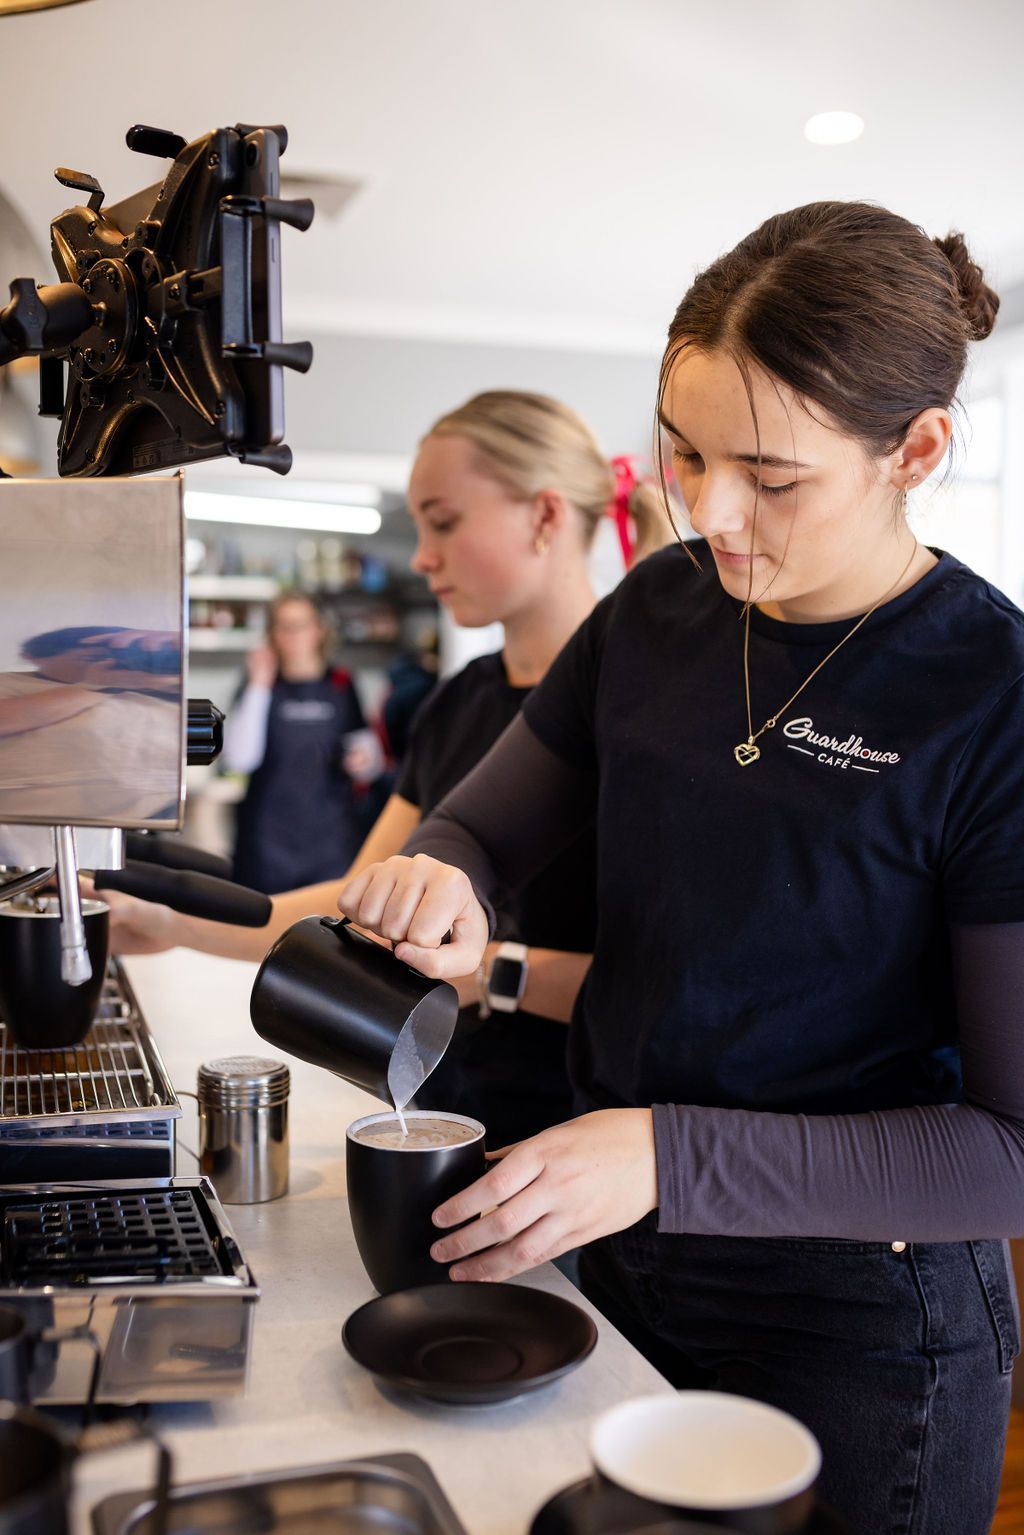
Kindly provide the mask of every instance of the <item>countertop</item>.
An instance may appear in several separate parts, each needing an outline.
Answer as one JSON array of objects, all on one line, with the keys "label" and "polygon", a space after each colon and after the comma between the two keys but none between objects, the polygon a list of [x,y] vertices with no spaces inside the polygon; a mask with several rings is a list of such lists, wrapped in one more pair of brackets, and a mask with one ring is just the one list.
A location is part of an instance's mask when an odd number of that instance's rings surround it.
[{"label": "countertop", "polygon": [[[448,1408],[389,1399],[343,1349],[339,1334],[346,1316],[375,1293],[358,1259],[348,1219],[345,1196],[344,1146],[346,1124],[381,1104],[337,1077],[289,1058],[292,1077],[290,1112],[291,1186],[288,1196],[265,1205],[227,1206],[227,1213],[262,1291],[256,1313],[248,1393],[214,1403],[155,1407],[150,1419],[172,1450],[178,1483],[406,1450],[428,1461],[470,1535],[524,1535],[535,1512],[554,1492],[587,1472],[587,1428],[599,1412],[628,1397],[670,1390],[664,1379],[597,1313],[555,1268],[547,1264],[519,1281],[571,1298],[595,1316],[600,1334],[597,1348],[575,1373],[530,1398],[486,1408]],[[247,1014],[255,965],[177,950],[126,961],[129,976],[176,1088],[194,1092],[198,1063],[217,1056],[252,1052],[283,1058],[254,1034]],[[152,1452],[131,1448],[80,1464],[76,1532],[86,1535],[85,1509],[98,1495],[144,1484]],[[182,1147],[196,1145],[194,1105],[186,1098],[179,1133],[178,1173],[195,1172],[195,1162]]]}]

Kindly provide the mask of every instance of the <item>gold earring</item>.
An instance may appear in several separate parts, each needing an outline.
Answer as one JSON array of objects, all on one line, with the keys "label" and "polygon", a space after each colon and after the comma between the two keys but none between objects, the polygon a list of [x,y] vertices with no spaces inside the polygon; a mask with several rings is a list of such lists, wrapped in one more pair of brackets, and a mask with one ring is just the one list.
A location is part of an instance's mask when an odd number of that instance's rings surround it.
[{"label": "gold earring", "polygon": [[541,533],[536,536],[534,545],[535,551],[538,555],[542,555],[546,553],[550,546],[550,540],[546,534]]}]

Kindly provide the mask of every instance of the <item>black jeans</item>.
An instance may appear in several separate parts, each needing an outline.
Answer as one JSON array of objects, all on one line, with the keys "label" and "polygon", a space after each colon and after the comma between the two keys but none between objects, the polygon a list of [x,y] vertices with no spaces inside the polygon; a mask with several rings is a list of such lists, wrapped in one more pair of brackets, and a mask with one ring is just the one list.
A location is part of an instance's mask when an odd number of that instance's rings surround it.
[{"label": "black jeans", "polygon": [[847,1521],[854,1535],[986,1535],[996,1505],[1009,1411],[1010,1373],[1019,1345],[1019,1321],[1007,1245],[996,1241],[907,1245],[901,1252],[886,1244],[820,1239],[754,1239],[658,1235],[653,1215],[627,1231],[590,1245],[582,1253],[581,1288],[597,1306],[676,1387],[712,1387],[765,1401],[788,1411],[812,1429],[823,1447],[821,1496]]}]

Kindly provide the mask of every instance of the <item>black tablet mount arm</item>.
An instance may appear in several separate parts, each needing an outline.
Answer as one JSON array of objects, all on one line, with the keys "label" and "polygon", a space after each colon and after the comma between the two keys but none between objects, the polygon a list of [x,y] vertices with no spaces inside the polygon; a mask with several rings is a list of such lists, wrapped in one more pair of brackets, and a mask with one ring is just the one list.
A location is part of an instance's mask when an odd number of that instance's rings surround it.
[{"label": "black tablet mount arm", "polygon": [[306,372],[313,361],[311,344],[281,340],[280,224],[304,230],[313,222],[313,202],[280,198],[279,159],[287,145],[286,129],[239,124],[186,143],[179,135],[139,125],[128,131],[129,149],[173,161],[163,182],[105,209],[103,189],[92,176],[60,168],[55,174],[61,184],[88,194],[88,201],[59,215],[51,224],[52,255],[60,282],[40,288],[28,277],[10,283],[11,300],[0,312],[0,366],[28,353],[40,356],[40,415],[59,417],[58,468],[62,476],[134,474],[226,455],[284,474],[291,467],[291,452],[284,443],[283,368]]}]

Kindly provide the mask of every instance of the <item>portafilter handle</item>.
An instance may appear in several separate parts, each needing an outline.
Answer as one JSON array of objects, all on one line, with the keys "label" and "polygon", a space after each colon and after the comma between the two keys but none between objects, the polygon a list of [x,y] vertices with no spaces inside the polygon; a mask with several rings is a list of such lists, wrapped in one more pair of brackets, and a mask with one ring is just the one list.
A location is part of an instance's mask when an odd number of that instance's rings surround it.
[{"label": "portafilter handle", "polygon": [[60,911],[61,963],[61,978],[67,985],[80,986],[92,978],[92,969],[86,945],[78,875],[78,868],[73,829],[69,826],[56,826],[54,830],[54,837]]}]

